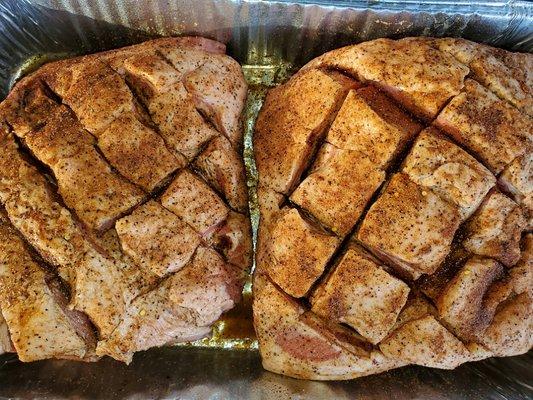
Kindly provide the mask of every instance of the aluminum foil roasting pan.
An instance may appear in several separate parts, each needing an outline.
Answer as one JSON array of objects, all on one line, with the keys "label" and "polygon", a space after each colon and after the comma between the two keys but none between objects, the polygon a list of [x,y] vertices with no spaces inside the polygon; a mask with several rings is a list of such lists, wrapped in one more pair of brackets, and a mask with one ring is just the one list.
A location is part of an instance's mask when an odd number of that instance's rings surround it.
[{"label": "aluminum foil roasting pan", "polygon": [[[255,227],[257,223],[254,189],[255,173],[251,149],[252,126],[267,88],[282,82],[308,60],[326,51],[345,45],[381,37],[430,36],[458,36],[516,51],[533,51],[533,3],[527,1],[437,0],[428,1],[358,0],[241,1],[235,0],[114,0],[1,0],[0,5],[0,99],[4,97],[17,79],[47,61],[119,47],[163,35],[197,34],[219,40],[228,45],[229,53],[243,65],[250,89],[245,118],[246,136],[245,152],[251,196],[251,213]],[[129,367],[108,358],[91,364],[52,360],[22,365],[13,355],[0,356],[0,398],[90,398],[107,399],[118,398],[241,399],[390,399],[528,399],[533,398],[533,354],[504,359],[493,359],[464,365],[453,371],[408,367],[382,374],[345,382],[308,382],[282,377],[262,370],[250,318],[250,286],[246,285],[243,303],[215,326],[212,338],[176,347],[156,349],[137,354]]]}]

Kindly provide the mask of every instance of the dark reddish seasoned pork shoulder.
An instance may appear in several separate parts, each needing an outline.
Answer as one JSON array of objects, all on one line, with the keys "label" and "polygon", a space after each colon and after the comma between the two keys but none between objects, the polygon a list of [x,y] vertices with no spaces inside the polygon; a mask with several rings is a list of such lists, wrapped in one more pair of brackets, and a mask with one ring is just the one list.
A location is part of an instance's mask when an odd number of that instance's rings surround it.
[{"label": "dark reddish seasoned pork shoulder", "polygon": [[225,54],[225,46],[212,40],[191,37],[158,39],[122,49],[47,64],[18,83],[0,107],[0,352],[16,351],[22,361],[54,358],[94,360],[105,354],[129,363],[134,352],[157,346],[201,338],[209,334],[211,325],[240,299],[244,273],[251,265],[251,238],[244,167],[240,154],[243,140],[241,120],[247,89],[240,66]]},{"label": "dark reddish seasoned pork shoulder", "polygon": [[306,380],[349,379],[411,364],[450,369],[466,362],[494,356],[525,354],[533,345],[533,264],[532,260],[533,176],[533,55],[508,52],[459,39],[410,38],[399,40],[380,39],[331,51],[311,61],[285,84],[270,91],[256,122],[254,145],[259,177],[258,194],[260,217],[254,290],[254,322],[265,369]]}]

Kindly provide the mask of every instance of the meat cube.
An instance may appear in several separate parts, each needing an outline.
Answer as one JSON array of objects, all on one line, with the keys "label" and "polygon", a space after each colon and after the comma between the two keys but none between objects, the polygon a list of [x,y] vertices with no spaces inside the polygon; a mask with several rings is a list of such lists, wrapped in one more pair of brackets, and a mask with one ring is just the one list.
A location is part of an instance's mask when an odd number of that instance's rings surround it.
[{"label": "meat cube", "polygon": [[186,166],[186,158],[177,156],[168,150],[162,138],[156,133],[131,115],[119,117],[109,124],[98,138],[98,145],[107,160],[125,177],[145,190],[150,192],[165,183],[171,173],[177,169]]},{"label": "meat cube", "polygon": [[248,209],[246,179],[244,166],[241,160],[241,156],[232,148],[230,143],[225,137],[221,136],[210,141],[204,150],[199,154],[194,163],[194,165],[209,184],[222,194],[230,206],[235,210],[242,213],[246,213]]},{"label": "meat cube", "polygon": [[378,167],[387,168],[407,144],[422,127],[403,112],[380,91],[372,87],[365,87],[357,90],[351,90],[348,94],[332,125],[327,134],[326,140],[338,148],[349,150],[355,150],[367,155]]},{"label": "meat cube", "polygon": [[148,105],[151,117],[157,125],[161,133],[169,145],[190,160],[192,160],[207,142],[220,134],[204,120],[202,116],[195,108],[189,95],[184,88],[182,83],[177,83],[172,90],[159,94],[152,99]]},{"label": "meat cube", "polygon": [[266,97],[263,110],[258,117],[255,127],[254,142],[254,148],[262,150],[255,152],[255,158],[261,177],[262,183],[274,190],[285,194],[289,193],[297,183],[302,173],[309,163],[309,159],[320,139],[325,136],[327,128],[335,116],[336,111],[341,105],[347,91],[356,84],[343,77],[318,70],[310,70],[299,74],[288,83],[271,90]]},{"label": "meat cube", "polygon": [[209,125],[195,108],[193,96],[188,92],[181,80],[180,72],[170,66],[161,57],[141,55],[140,57],[130,57],[123,65],[128,80],[144,103],[149,112],[152,119],[158,127],[161,134],[170,148],[191,160],[197,155],[203,145],[211,139],[217,136],[218,132]]},{"label": "meat cube", "polygon": [[[119,66],[118,60],[115,56],[113,63],[114,68],[120,67],[118,72],[122,72],[129,83],[133,85],[141,98],[147,100],[158,94],[172,89],[173,85],[183,80],[183,73],[174,68],[162,57],[154,51],[143,51],[138,54],[130,55],[122,59]],[[190,74],[194,69],[185,71]]]},{"label": "meat cube", "polygon": [[155,64],[151,62],[150,58],[155,57],[162,59],[173,66],[180,78],[198,68],[206,62],[215,54],[225,54],[225,44],[216,41],[199,37],[164,37],[158,39],[119,49],[108,52],[99,53],[92,55],[106,62],[115,70],[122,75],[125,73],[125,63],[138,57],[148,59],[149,63],[146,65],[151,72],[159,72]]},{"label": "meat cube", "polygon": [[166,208],[171,211],[192,227],[204,238],[210,238],[228,216],[229,210],[222,200],[203,180],[193,173],[187,170],[182,170],[176,176],[171,184],[161,197],[161,204]]},{"label": "meat cube", "polygon": [[439,315],[454,331],[460,337],[466,341],[476,341],[476,337],[487,328],[494,316],[484,304],[485,297],[494,281],[502,277],[504,272],[504,267],[495,260],[475,256],[469,259],[465,264],[448,284],[437,300],[437,306]]},{"label": "meat cube", "polygon": [[71,300],[69,306],[73,309],[87,314],[99,333],[99,338],[107,338],[117,325],[126,305],[130,302],[137,292],[137,287],[131,287],[131,280],[127,279],[123,266],[117,262],[102,255],[96,249],[86,244],[76,251],[85,251],[81,256],[73,260],[72,264],[64,266],[74,271],[74,281],[70,282],[71,290]]},{"label": "meat cube", "polygon": [[416,279],[423,273],[431,274],[438,268],[450,250],[451,243],[460,221],[458,209],[430,191],[424,189],[411,181],[406,174],[398,173],[393,176],[382,194],[369,210],[357,234],[357,238],[367,247],[379,257],[387,261],[404,274],[412,279]]},{"label": "meat cube", "polygon": [[475,361],[479,361],[494,356],[494,354],[484,346],[474,342],[470,342],[465,344],[465,345],[469,352],[469,362]]},{"label": "meat cube", "polygon": [[313,215],[323,224],[341,236],[346,235],[356,223],[368,202],[385,178],[385,173],[374,165],[367,157],[358,151],[342,150],[326,143],[321,149],[311,172],[296,189],[291,196],[291,200]]},{"label": "meat cube", "polygon": [[434,298],[439,309],[440,317],[457,336],[464,340],[478,341],[484,331],[492,320],[499,306],[519,290],[524,291],[523,286],[528,285],[524,281],[528,276],[518,269],[513,268],[511,273],[506,274],[502,265],[495,260],[474,256],[466,260],[449,280]]},{"label": "meat cube", "polygon": [[[0,263],[0,304],[4,318],[7,323],[15,349],[21,361],[27,362],[49,358],[66,358],[81,359],[94,352],[95,340],[94,335],[86,342],[81,334],[76,331],[75,318],[78,323],[90,324],[87,319],[61,306],[67,303],[66,298],[56,300],[55,296],[65,296],[50,288],[48,282],[50,278],[33,259],[22,241],[11,227],[3,221],[0,225],[0,252],[2,256]],[[93,330],[88,325],[88,331]]]},{"label": "meat cube", "polygon": [[[512,270],[516,269],[514,268],[507,274],[505,274],[503,278],[498,281],[494,282],[488,291],[484,299],[483,306],[484,304],[484,313],[489,316],[489,321],[493,321],[494,316],[501,308],[505,307],[505,304],[517,295],[525,292],[530,284],[529,282],[524,282],[525,279],[530,279],[532,275],[526,276],[521,276],[522,274]],[[477,338],[481,341],[482,336],[482,332],[478,332]]]},{"label": "meat cube", "polygon": [[254,281],[255,294],[254,301],[254,324],[260,345],[259,347],[264,368],[279,373],[297,378],[326,380],[333,379],[349,379],[387,370],[400,364],[386,358],[378,351],[373,351],[356,335],[346,329],[326,323],[309,312],[304,312],[303,308],[269,281],[265,275],[256,274]]},{"label": "meat cube", "polygon": [[196,36],[185,36],[183,37],[170,37],[158,39],[155,43],[161,52],[168,48],[171,50],[176,50],[176,44],[183,47],[197,50],[201,50],[210,54],[224,54],[226,50],[226,46],[224,43],[204,37]]},{"label": "meat cube", "polygon": [[325,318],[349,325],[373,344],[380,342],[388,333],[395,323],[396,319],[406,302],[410,289],[405,283],[389,274],[377,264],[361,250],[349,249],[331,272],[318,287],[311,299],[312,311]]},{"label": "meat cube", "polygon": [[142,268],[159,276],[163,276],[181,269],[189,262],[201,241],[200,236],[188,225],[175,215],[156,202],[151,200],[133,211],[133,213],[117,221],[116,228],[123,250]]},{"label": "meat cube", "polygon": [[215,251],[204,247],[199,247],[190,263],[182,269],[166,278],[157,288],[135,299],[128,308],[120,324],[108,340],[98,343],[97,354],[110,354],[113,358],[130,363],[133,352],[172,343],[196,340],[209,334],[211,324],[217,320],[223,312],[231,309],[239,299],[242,287],[234,272]]},{"label": "meat cube", "polygon": [[533,346],[533,301],[529,294],[523,293],[510,299],[500,306],[491,324],[484,333],[480,341],[482,345],[489,349],[494,355],[500,357],[517,355],[525,353]]},{"label": "meat cube", "polygon": [[271,231],[270,240],[264,243],[266,247],[265,251],[266,255],[265,271],[275,283],[291,296],[298,297],[305,296],[315,281],[319,278],[340,242],[339,238],[323,232],[304,219],[296,209],[282,209],[271,224]]},{"label": "meat cube", "polygon": [[212,55],[203,65],[185,76],[184,84],[191,95],[196,106],[213,124],[219,132],[223,133],[230,141],[234,147],[239,148],[242,141],[243,132],[240,122],[241,115],[243,110],[247,92],[247,86],[240,66],[236,61],[225,55]]},{"label": "meat cube", "polygon": [[442,111],[436,119],[435,124],[476,155],[493,173],[498,174],[516,158],[528,152],[533,144],[533,123],[530,118],[522,114],[515,108],[506,102],[499,99],[492,93],[473,80],[466,80],[463,92],[454,98]]},{"label": "meat cube", "polygon": [[468,65],[475,79],[495,93],[498,97],[511,103],[523,112],[533,116],[533,57],[527,53],[514,53],[457,38],[434,39],[434,42],[439,49],[453,55],[464,64]]},{"label": "meat cube", "polygon": [[[132,45],[109,51],[92,54],[84,57],[91,58],[96,58],[108,64],[114,70],[122,76],[124,73],[124,63],[126,60],[140,56],[150,56],[157,55],[161,58],[167,58],[162,53],[171,50],[187,54],[190,52],[202,54],[206,57],[210,56],[206,53],[210,50],[203,49],[202,45],[191,44],[191,41],[201,41],[219,43],[213,40],[197,37],[162,37],[157,39]],[[225,52],[225,46],[221,42],[218,46],[219,50],[223,53]],[[196,66],[187,71],[193,70]],[[201,61],[197,63],[201,66]],[[218,54],[218,51],[213,52]],[[196,63],[192,62],[191,65]],[[195,58],[193,61],[197,61]]]},{"label": "meat cube", "polygon": [[122,78],[108,66],[99,59],[92,59],[81,62],[72,63],[68,68],[59,68],[44,78],[49,85],[76,114],[80,122],[88,131],[97,136],[113,121],[122,114],[136,114],[135,102],[132,94]]},{"label": "meat cube", "polygon": [[503,170],[499,177],[498,182],[501,188],[512,196],[514,200],[522,206],[528,223],[528,230],[533,230],[533,153],[531,152],[516,159]]},{"label": "meat cube", "polygon": [[214,247],[221,252],[229,263],[236,266],[243,271],[249,270],[252,262],[252,234],[249,216],[230,211],[228,216],[215,232],[210,240]]},{"label": "meat cube", "polygon": [[487,193],[496,183],[495,177],[481,164],[466,152],[443,137],[437,129],[429,128],[422,132],[415,142],[403,164],[402,171],[407,174],[412,181],[421,186],[428,188],[449,202],[458,206],[462,221],[467,219],[478,207]]},{"label": "meat cube", "polygon": [[186,36],[182,37],[163,38],[156,42],[160,51],[163,52],[165,47],[161,45],[168,43],[171,50],[175,50],[176,48],[174,44],[175,42],[181,46],[192,49],[201,50],[210,54],[224,54],[226,50],[226,46],[224,43],[211,39],[205,37],[195,36]]},{"label": "meat cube", "polygon": [[475,254],[494,258],[509,267],[515,264],[520,257],[520,237],[526,226],[527,222],[519,205],[506,196],[499,192],[495,191],[488,195],[480,207],[472,217],[466,224],[466,232],[463,244],[466,249]]},{"label": "meat cube", "polygon": [[427,315],[420,318],[414,319],[407,322],[390,334],[379,346],[384,355],[388,357],[398,359],[404,362],[435,368],[448,369],[453,369],[470,359],[470,353],[463,343],[452,334],[431,315]]},{"label": "meat cube", "polygon": [[119,237],[117,231],[113,228],[100,235],[96,235],[90,239],[95,247],[106,256],[115,260],[120,266],[122,270],[124,280],[131,290],[131,294],[130,298],[134,298],[152,288],[160,281],[160,277],[154,274],[141,269],[137,266],[130,256],[123,252]]},{"label": "meat cube", "polygon": [[427,119],[433,119],[450,98],[458,94],[463,86],[463,81],[468,72],[468,68],[454,59],[451,55],[439,51],[422,41],[414,42],[407,39],[402,40],[378,39],[326,53],[314,66],[335,68],[346,71],[364,81],[376,84],[417,116]]}]

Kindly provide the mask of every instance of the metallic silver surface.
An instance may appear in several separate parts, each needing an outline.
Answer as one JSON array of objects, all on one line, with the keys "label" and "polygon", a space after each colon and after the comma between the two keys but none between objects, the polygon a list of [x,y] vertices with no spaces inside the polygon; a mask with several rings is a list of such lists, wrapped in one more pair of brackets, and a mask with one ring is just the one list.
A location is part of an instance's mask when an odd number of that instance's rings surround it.
[{"label": "metallic silver surface", "polygon": [[0,367],[0,398],[91,399],[211,399],[215,400],[232,399],[294,399],[303,400],[320,399],[333,400],[364,399],[368,400],[447,399],[531,399],[531,358],[524,356],[512,359],[490,360],[484,362],[462,366],[453,371],[433,370],[420,367],[409,367],[374,376],[365,377],[350,381],[328,383],[298,380],[284,377],[262,370],[257,352],[231,350],[164,348],[137,354],[129,367],[110,359],[91,364],[63,361],[50,361],[22,364],[10,357],[4,357]]},{"label": "metallic silver surface", "polygon": [[434,0],[430,1],[356,0],[276,1],[230,0],[37,0],[2,0],[0,6],[0,97],[6,93],[23,64],[33,57],[31,65],[48,59],[118,47],[160,35],[198,34],[219,40],[228,44],[230,54],[243,64],[268,66],[286,63],[298,66],[325,51],[345,45],[381,37],[396,37],[425,35],[442,36],[459,36],[514,50],[531,51],[533,47],[533,7],[529,1],[506,1]]},{"label": "metallic silver surface", "polygon": [[[251,145],[253,123],[267,88],[283,81],[297,68],[321,53],[344,45],[380,37],[430,36],[458,36],[514,50],[533,51],[533,4],[526,1],[401,1],[315,0],[286,1],[176,0],[37,0],[0,0],[0,99],[19,77],[49,60],[118,47],[161,35],[197,34],[226,42],[230,54],[242,63],[250,88],[245,117],[245,151],[254,227],[257,227],[257,210],[254,189],[256,178]],[[12,355],[0,356],[0,398],[57,398],[139,399],[144,398],[215,399],[413,399],[533,399],[533,354],[504,359],[494,359],[464,365],[453,371],[434,370],[418,367],[409,367],[378,375],[346,382],[318,382],[300,381],[268,373],[262,369],[250,322],[250,296],[215,326],[213,338],[178,347],[157,349],[137,354],[129,367],[108,358],[92,364],[52,360],[23,365]]]}]

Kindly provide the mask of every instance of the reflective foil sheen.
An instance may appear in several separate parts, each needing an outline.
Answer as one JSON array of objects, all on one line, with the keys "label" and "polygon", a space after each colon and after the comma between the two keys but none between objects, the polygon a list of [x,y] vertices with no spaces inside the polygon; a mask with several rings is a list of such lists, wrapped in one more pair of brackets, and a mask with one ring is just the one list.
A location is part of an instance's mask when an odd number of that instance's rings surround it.
[{"label": "reflective foil sheen", "polygon": [[[17,79],[48,61],[120,47],[163,35],[197,34],[221,41],[228,45],[228,52],[242,64],[250,88],[244,117],[245,139],[244,153],[250,196],[250,207],[254,232],[259,224],[255,189],[257,174],[253,160],[252,135],[254,122],[268,88],[283,82],[304,63],[326,51],[346,45],[380,37],[431,36],[458,36],[516,51],[533,51],[533,3],[526,1],[413,1],[302,0],[298,1],[164,0],[36,0],[0,0],[0,99],[4,97]],[[337,399],[533,399],[533,353],[515,358],[493,359],[464,365],[453,371],[408,367],[382,374],[343,382],[321,382],[301,381],[272,374],[262,369],[251,322],[251,282],[244,289],[244,301],[215,324],[211,338],[174,347],[155,349],[137,354],[129,367],[106,357],[97,364],[52,360],[27,364],[19,363],[14,355],[0,356],[0,398],[93,399],[125,398],[130,399]]]}]

